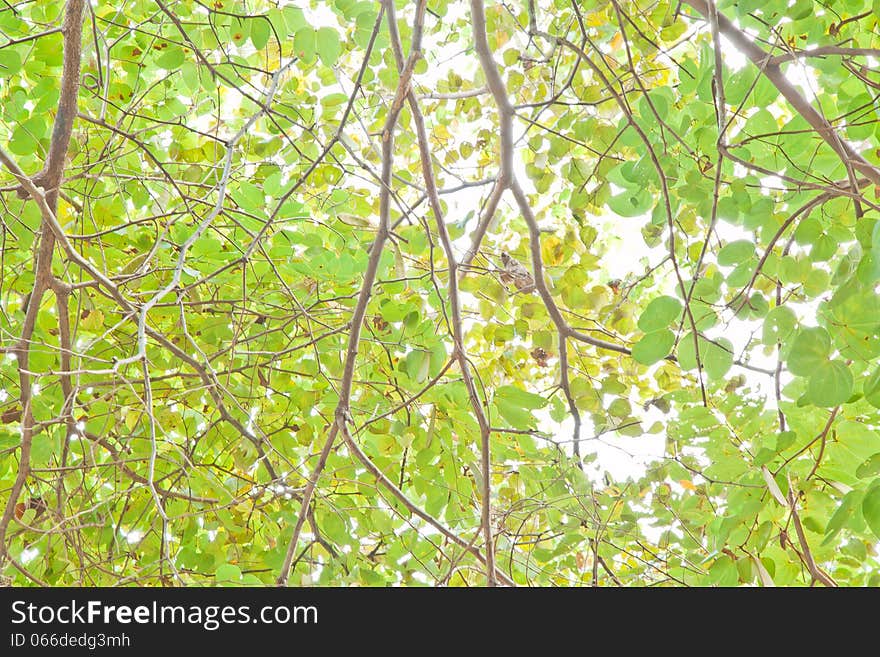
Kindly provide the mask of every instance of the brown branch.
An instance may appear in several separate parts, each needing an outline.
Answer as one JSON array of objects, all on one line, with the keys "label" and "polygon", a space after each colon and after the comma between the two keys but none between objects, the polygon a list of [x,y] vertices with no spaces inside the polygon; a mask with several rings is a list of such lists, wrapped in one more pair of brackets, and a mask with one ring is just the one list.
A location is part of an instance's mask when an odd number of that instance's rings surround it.
[{"label": "brown branch", "polygon": [[494,219],[501,198],[505,190],[505,187],[501,180],[496,180],[489,197],[480,215],[477,226],[474,230],[471,236],[471,244],[462,259],[459,266],[460,274],[460,279],[466,275],[473,260],[479,251],[483,239]]},{"label": "brown branch", "polygon": [[[66,467],[69,454],[70,441],[75,432],[76,423],[73,415],[74,393],[70,374],[71,366],[71,333],[69,311],[70,286],[56,279],[53,286],[56,297],[56,306],[58,317],[61,375],[59,374],[63,398],[61,417],[64,422],[65,432],[62,443],[62,451],[60,461],[61,468]],[[56,485],[56,503],[58,515],[62,516],[65,502],[64,495],[64,475],[59,475]]]},{"label": "brown branch", "polygon": [[506,87],[492,54],[487,38],[485,13],[482,0],[471,0],[472,29],[475,50],[489,90],[497,107],[498,113],[500,140],[500,168],[498,178],[498,185],[504,188],[508,187],[513,179],[513,164],[514,146],[512,121],[515,110],[509,99]]},{"label": "brown branch", "polygon": [[[76,111],[79,80],[84,0],[69,0],[66,6],[62,27],[63,37],[63,62],[60,97],[47,159],[41,172],[29,180],[4,152],[2,162],[18,178],[21,185],[17,192],[21,198],[31,198],[41,206],[43,218],[35,269],[34,281],[19,339],[15,347],[20,389],[19,398],[22,409],[22,424],[18,471],[0,520],[0,567],[8,554],[6,537],[9,525],[14,515],[15,506],[30,473],[30,460],[34,429],[34,419],[31,406],[32,388],[29,361],[32,338],[43,295],[53,284],[52,264],[55,242],[54,226],[46,217],[46,210],[53,216],[57,206],[58,186],[62,177]],[[37,190],[37,185],[47,190],[46,196]]]},{"label": "brown branch", "polygon": [[[285,586],[288,580],[301,529],[319,478],[325,465],[338,431],[346,431],[345,426],[350,414],[350,401],[363,321],[376,277],[384,245],[389,234],[390,220],[390,203],[393,157],[394,133],[405,96],[409,91],[410,80],[419,55],[419,44],[414,35],[413,47],[406,67],[400,75],[396,92],[382,131],[382,161],[379,218],[378,230],[370,249],[370,253],[357,303],[352,315],[348,342],[333,425],[321,451],[318,463],[312,471],[303,494],[300,514],[289,543],[284,562],[276,582],[278,586]],[[387,10],[388,0],[382,4],[382,10]]]},{"label": "brown branch", "polygon": [[[471,406],[480,430],[482,489],[482,514],[481,523],[484,535],[487,576],[487,586],[493,587],[497,584],[491,512],[491,427],[477,391],[469,363],[466,349],[458,285],[458,268],[452,244],[444,219],[434,174],[429,142],[423,116],[414,93],[409,92],[407,96],[417,134],[423,176],[427,195],[448,264],[448,295],[451,308],[451,327],[453,332],[454,358],[458,361]],[[404,66],[401,43],[393,18],[394,8],[389,4],[389,15],[393,50],[400,69]]]},{"label": "brown branch", "polygon": [[[486,564],[486,559],[478,549],[469,542],[455,534],[434,518],[422,510],[409,499],[369,458],[360,448],[350,435],[346,427],[342,427],[342,434],[347,446],[358,459],[384,487],[388,489],[404,506],[409,512],[425,521],[449,539],[475,556],[481,563]],[[503,572],[497,570],[496,574],[497,578],[509,586],[515,586],[514,582]]]},{"label": "brown branch", "polygon": [[580,449],[581,417],[571,390],[569,376],[569,365],[568,360],[567,337],[563,331],[558,331],[559,349],[560,386],[568,404],[570,414],[573,419],[573,427],[572,431],[573,437],[573,453],[575,457],[577,467],[583,469]]},{"label": "brown branch", "polygon": [[[63,173],[73,126],[77,113],[78,92],[80,73],[83,11],[86,0],[68,0],[62,25],[64,58],[60,86],[60,96],[48,153],[42,170],[31,178],[37,186],[42,187],[46,190],[50,206],[54,207]],[[25,199],[30,196],[24,188],[17,189],[20,198]]]},{"label": "brown branch", "polygon": [[[880,186],[880,169],[870,163],[846,141],[838,137],[834,128],[795,87],[786,77],[779,64],[773,62],[774,57],[766,52],[747,35],[722,14],[717,11],[717,20],[720,33],[730,41],[735,48],[747,56],[788,101],[794,110],[798,112],[818,133],[821,137],[838,155],[844,163],[849,163],[863,175],[870,179],[876,186]],[[683,0],[705,18],[709,16],[711,0]]]},{"label": "brown branch", "polygon": [[[138,474],[126,465],[122,456],[116,448],[108,441],[104,438],[91,432],[84,432],[83,435],[88,439],[103,447],[113,458],[118,464],[123,473],[135,482],[142,485],[149,485],[148,479]],[[215,499],[188,495],[156,486],[156,491],[160,496],[172,499],[176,499],[203,504],[214,504],[219,501]]]},{"label": "brown branch", "polygon": [[769,61],[770,64],[777,65],[798,59],[812,57],[836,56],[849,57],[861,56],[874,57],[880,57],[880,49],[872,48],[864,48],[833,46],[823,46],[811,49],[796,51],[772,57]]},{"label": "brown branch", "polygon": [[837,587],[837,582],[820,568],[816,564],[813,557],[802,526],[796,507],[797,500],[794,492],[791,486],[789,486],[788,498],[791,515],[795,528],[799,543],[803,552],[803,559],[814,581],[818,581],[827,587]]},{"label": "brown branch", "polygon": [[4,49],[8,47],[40,39],[47,36],[58,33],[62,31],[62,27],[55,27],[39,33],[14,39],[10,39],[0,46],[0,50]]}]

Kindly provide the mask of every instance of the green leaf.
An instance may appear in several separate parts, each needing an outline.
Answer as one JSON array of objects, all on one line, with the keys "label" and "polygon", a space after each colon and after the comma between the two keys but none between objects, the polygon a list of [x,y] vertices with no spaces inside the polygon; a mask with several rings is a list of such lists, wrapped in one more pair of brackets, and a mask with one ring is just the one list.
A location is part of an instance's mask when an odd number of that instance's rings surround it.
[{"label": "green leaf", "polygon": [[811,215],[800,221],[794,233],[794,238],[799,244],[806,245],[814,244],[822,234],[821,222],[816,217]]},{"label": "green leaf", "polygon": [[814,11],[814,5],[813,0],[796,0],[793,6],[788,11],[789,17],[794,21],[799,20],[811,15]]},{"label": "green leaf", "polygon": [[[733,363],[732,343],[727,338],[718,338],[710,341],[700,336],[699,341],[699,360],[708,376],[712,379],[720,379],[729,371]],[[691,370],[698,368],[697,347],[694,342],[694,332],[689,332],[679,341],[677,354],[679,363],[684,370]]]},{"label": "green leaf", "polygon": [[773,114],[766,109],[761,108],[750,117],[747,122],[746,129],[749,133],[756,136],[761,135],[766,135],[778,132],[779,126]]},{"label": "green leaf", "polygon": [[810,398],[815,405],[828,408],[840,405],[847,401],[852,394],[853,384],[853,377],[845,362],[838,360],[824,361],[816,367],[809,380],[808,391]]},{"label": "green leaf", "polygon": [[828,522],[825,529],[825,537],[823,545],[827,544],[835,537],[848,521],[862,497],[861,491],[852,491],[845,495],[840,504],[831,517]]},{"label": "green leaf", "polygon": [[830,336],[823,327],[801,329],[793,341],[787,360],[788,368],[794,375],[809,376],[818,368],[827,362],[831,344]]},{"label": "green leaf", "polygon": [[703,355],[703,364],[710,379],[721,379],[729,371],[733,364],[733,345],[731,341],[726,338],[719,338],[713,341],[706,341],[706,345]]},{"label": "green leaf", "polygon": [[754,255],[756,247],[752,241],[746,240],[739,240],[727,244],[720,250],[717,256],[718,264],[724,266],[731,266],[743,262]]},{"label": "green leaf", "polygon": [[529,429],[535,426],[536,420],[530,411],[545,407],[547,403],[546,399],[538,395],[520,389],[513,386],[500,386],[495,392],[495,403],[499,413],[513,428],[522,429]]},{"label": "green leaf", "polygon": [[653,205],[654,201],[653,197],[644,189],[627,189],[621,193],[608,199],[608,207],[616,214],[622,217],[635,217],[647,213]]},{"label": "green leaf", "polygon": [[180,74],[184,84],[191,93],[195,93],[199,91],[201,85],[199,77],[199,68],[194,62],[186,61],[180,66]]},{"label": "green leaf", "polygon": [[338,33],[335,29],[327,27],[318,28],[316,35],[316,43],[317,53],[324,65],[329,67],[334,65],[338,59],[342,50]]},{"label": "green leaf", "polygon": [[250,38],[253,45],[257,50],[262,50],[268,43],[271,33],[271,28],[269,22],[266,20],[260,18],[250,21],[251,25]]},{"label": "green leaf", "polygon": [[31,457],[32,464],[36,467],[46,467],[52,465],[53,457],[58,451],[59,443],[59,439],[50,435],[43,434],[34,437],[32,444]]},{"label": "green leaf", "polygon": [[495,393],[497,399],[502,399],[521,408],[532,410],[543,408],[547,403],[547,399],[541,396],[510,385],[504,385],[497,388]]},{"label": "green leaf", "polygon": [[186,52],[182,47],[176,46],[169,46],[156,61],[156,64],[160,67],[169,71],[176,71],[186,60]]},{"label": "green leaf", "polygon": [[[697,347],[694,342],[695,338],[695,334],[691,331],[686,334],[679,340],[677,352],[677,357],[679,364],[683,370],[687,371],[695,369],[699,366],[696,356],[697,352]],[[704,340],[699,338],[700,347],[702,347]]]},{"label": "green leaf", "polygon": [[880,408],[880,367],[877,367],[871,375],[864,381],[864,396],[867,402],[876,408]]},{"label": "green leaf", "polygon": [[221,586],[240,585],[242,575],[241,570],[237,565],[225,563],[219,566],[218,566],[215,572],[215,583]]},{"label": "green leaf", "polygon": [[23,126],[17,126],[13,132],[12,137],[9,143],[9,150],[16,155],[25,156],[37,152],[40,148],[39,143],[34,137],[32,133]]},{"label": "green leaf", "polygon": [[21,58],[16,50],[12,48],[0,49],[0,76],[6,77],[14,75],[20,71],[22,64]]},{"label": "green leaf", "polygon": [[634,344],[632,350],[632,356],[636,361],[645,365],[651,365],[661,360],[669,355],[675,340],[673,332],[667,329],[661,329],[647,334]]},{"label": "green leaf", "polygon": [[667,327],[679,318],[683,309],[681,302],[676,298],[669,296],[661,296],[654,299],[648,304],[638,320],[638,326],[643,332],[648,333],[662,329]]},{"label": "green leaf", "polygon": [[762,337],[762,342],[766,345],[770,345],[784,342],[794,330],[797,321],[795,313],[787,306],[782,305],[772,309],[767,315],[764,321]]},{"label": "green leaf", "polygon": [[880,474],[880,453],[876,453],[859,466],[856,471],[856,476],[860,478],[868,478]]},{"label": "green leaf", "polygon": [[419,383],[424,382],[428,377],[430,362],[430,352],[420,349],[416,349],[407,354],[406,358],[402,361],[404,370],[409,376],[413,380]]},{"label": "green leaf", "polygon": [[347,543],[350,537],[347,525],[344,519],[338,513],[331,510],[319,516],[319,524],[326,536],[336,543],[341,544]]},{"label": "green leaf", "polygon": [[304,27],[297,30],[294,35],[293,44],[295,53],[299,57],[306,63],[310,63],[314,62],[316,54],[316,36],[317,32],[314,28],[308,27]]},{"label": "green leaf", "polygon": [[709,581],[714,584],[721,587],[729,587],[736,586],[739,581],[738,571],[735,562],[726,556],[720,556],[709,569]]},{"label": "green leaf", "polygon": [[282,8],[283,16],[289,33],[295,33],[302,28],[307,26],[309,24],[302,9],[296,6],[289,5]]},{"label": "green leaf", "polygon": [[875,484],[866,494],[862,503],[862,510],[863,516],[868,526],[877,538],[880,539],[880,486],[875,480]]}]

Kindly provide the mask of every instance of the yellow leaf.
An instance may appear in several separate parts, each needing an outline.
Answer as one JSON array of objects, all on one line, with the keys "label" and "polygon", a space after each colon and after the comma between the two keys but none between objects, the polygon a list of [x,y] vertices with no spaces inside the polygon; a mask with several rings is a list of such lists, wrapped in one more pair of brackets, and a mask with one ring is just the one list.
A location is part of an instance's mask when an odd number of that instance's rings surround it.
[{"label": "yellow leaf", "polygon": [[442,144],[446,143],[451,139],[451,134],[446,126],[442,124],[439,124],[433,127],[433,136],[435,140]]},{"label": "yellow leaf", "polygon": [[125,415],[125,425],[129,431],[133,431],[139,420],[140,413],[130,408]]},{"label": "yellow leaf", "polygon": [[677,482],[684,488],[691,491],[697,491],[697,487],[690,480],[682,479]]},{"label": "yellow leaf", "polygon": [[587,15],[585,23],[589,27],[597,27],[606,25],[608,21],[606,14],[603,12],[595,12]]},{"label": "yellow leaf", "polygon": [[74,217],[74,208],[63,199],[59,199],[58,206],[58,210],[56,216],[59,222],[62,226],[66,226]]},{"label": "yellow leaf", "polygon": [[541,250],[545,265],[551,266],[560,264],[563,260],[564,254],[564,246],[561,240],[554,235],[543,241]]},{"label": "yellow leaf", "polygon": [[103,312],[97,309],[85,310],[82,315],[80,325],[83,329],[93,331],[100,329],[104,323],[104,316]]}]

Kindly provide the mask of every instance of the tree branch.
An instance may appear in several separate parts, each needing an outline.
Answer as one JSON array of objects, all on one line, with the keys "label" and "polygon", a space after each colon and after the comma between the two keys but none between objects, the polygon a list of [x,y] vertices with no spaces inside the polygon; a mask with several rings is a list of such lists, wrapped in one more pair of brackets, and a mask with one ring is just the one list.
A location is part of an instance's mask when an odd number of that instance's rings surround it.
[{"label": "tree branch", "polygon": [[[471,406],[478,423],[480,434],[482,488],[481,492],[482,512],[481,524],[483,529],[485,546],[485,561],[487,572],[487,586],[493,587],[497,584],[491,505],[491,427],[477,391],[469,363],[466,349],[458,283],[458,268],[451,240],[445,222],[434,175],[429,142],[422,114],[415,96],[411,91],[407,97],[416,129],[423,177],[429,202],[448,264],[448,295],[451,308],[451,324],[454,346],[454,358],[458,361]],[[401,41],[393,20],[388,22],[392,29],[392,45],[399,67],[403,67]],[[389,7],[389,17],[393,16],[393,8]]]},{"label": "tree branch", "polygon": [[[399,76],[398,85],[382,131],[382,161],[379,218],[378,230],[370,249],[370,253],[361,288],[350,324],[350,329],[339,392],[339,399],[335,412],[333,425],[321,451],[318,463],[312,471],[303,495],[300,514],[289,543],[285,559],[277,580],[277,585],[286,587],[301,530],[318,480],[325,465],[338,431],[346,432],[345,425],[350,415],[350,399],[363,321],[376,277],[384,246],[389,234],[390,220],[390,203],[394,148],[394,133],[405,96],[409,93],[411,76],[419,56],[419,45],[414,36],[413,47],[406,66]],[[383,1],[383,10],[387,10],[390,0]],[[425,0],[420,3],[424,11]]]},{"label": "tree branch", "polygon": [[[876,186],[880,186],[880,169],[870,163],[846,141],[838,137],[835,129],[790,82],[772,55],[766,52],[747,35],[716,9],[719,30],[737,49],[748,57],[787,100],[793,108],[817,131],[820,136],[838,155],[845,163],[849,163],[863,175],[870,179]],[[705,18],[709,17],[712,0],[683,0]]]},{"label": "tree branch", "polygon": [[[22,408],[22,424],[18,471],[0,520],[0,568],[8,554],[6,536],[18,498],[30,473],[31,450],[34,433],[34,419],[31,406],[32,388],[29,360],[33,334],[43,295],[53,284],[52,264],[55,241],[54,225],[46,217],[54,215],[58,197],[58,188],[62,176],[76,111],[79,80],[84,0],[68,0],[62,26],[63,38],[63,63],[60,98],[47,159],[41,172],[29,180],[7,155],[1,152],[2,162],[18,178],[21,185],[16,192],[22,198],[31,198],[44,208],[33,285],[27,305],[25,318],[15,350],[20,386],[19,398]],[[37,187],[47,189],[45,199]]]}]

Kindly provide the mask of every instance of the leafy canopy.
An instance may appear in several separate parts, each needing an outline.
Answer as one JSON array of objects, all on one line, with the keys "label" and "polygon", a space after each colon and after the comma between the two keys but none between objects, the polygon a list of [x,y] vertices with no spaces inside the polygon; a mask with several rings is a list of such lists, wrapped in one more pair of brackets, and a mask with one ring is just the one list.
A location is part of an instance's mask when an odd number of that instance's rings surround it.
[{"label": "leafy canopy", "polygon": [[880,5],[877,1],[541,0],[510,3],[326,0],[137,0],[125,3],[9,2],[0,12],[0,121],[2,208],[0,498],[0,568],[15,583],[103,585],[433,584],[600,585],[880,585],[880,195]]}]

